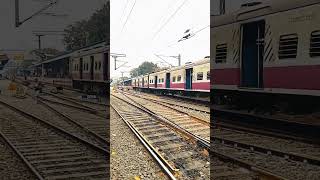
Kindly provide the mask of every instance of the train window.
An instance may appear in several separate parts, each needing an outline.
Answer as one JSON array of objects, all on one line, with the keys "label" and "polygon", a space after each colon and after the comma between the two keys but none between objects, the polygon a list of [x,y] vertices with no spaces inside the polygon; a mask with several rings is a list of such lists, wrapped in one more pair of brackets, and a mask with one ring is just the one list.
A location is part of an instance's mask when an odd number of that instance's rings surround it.
[{"label": "train window", "polygon": [[180,74],[177,78],[177,82],[180,82],[181,80],[181,76]]},{"label": "train window", "polygon": [[207,80],[210,80],[210,71],[207,71]]},{"label": "train window", "polygon": [[278,53],[279,59],[281,59],[296,58],[297,54],[298,44],[298,35],[296,34],[290,34],[288,35],[284,35],[280,36],[279,49],[279,55]]},{"label": "train window", "polygon": [[176,77],[174,75],[172,82],[175,82],[176,81]]},{"label": "train window", "polygon": [[203,80],[203,72],[198,72],[197,75],[197,80]]},{"label": "train window", "polygon": [[215,62],[218,63],[226,63],[227,57],[227,44],[218,44],[216,47],[216,53]]},{"label": "train window", "polygon": [[102,64],[103,63],[99,62],[99,68],[97,69],[101,70],[101,66]]},{"label": "train window", "polygon": [[310,56],[312,57],[316,57],[320,56],[320,31],[315,31],[311,33],[310,48]]},{"label": "train window", "polygon": [[164,82],[164,78],[162,78],[162,82]]},{"label": "train window", "polygon": [[97,62],[95,62],[95,70],[97,70]]}]

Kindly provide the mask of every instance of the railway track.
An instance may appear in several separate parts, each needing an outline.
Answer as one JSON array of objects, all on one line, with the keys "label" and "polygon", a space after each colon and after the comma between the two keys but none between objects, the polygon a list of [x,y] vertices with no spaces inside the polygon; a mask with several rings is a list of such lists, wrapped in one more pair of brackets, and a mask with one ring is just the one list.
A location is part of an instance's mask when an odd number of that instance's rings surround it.
[{"label": "railway track", "polygon": [[[147,93],[143,93],[134,91],[127,91],[128,92],[127,93],[138,95],[143,97],[147,97],[149,99],[153,99],[162,102],[170,104],[172,104],[180,106],[184,108],[191,109],[205,113],[210,114],[210,107],[207,105],[199,102],[195,102],[188,100],[190,99],[185,100],[181,99],[178,99],[174,97],[161,96]],[[126,91],[123,91],[125,93]]]},{"label": "railway track", "polygon": [[191,116],[187,113],[173,109],[171,108],[152,101],[130,95],[126,95],[122,95],[129,99],[133,102],[148,109],[150,111],[161,116],[176,125],[188,132],[204,140],[209,144],[210,138],[210,126],[209,122],[206,122],[193,116]]},{"label": "railway track", "polygon": [[[253,121],[247,126],[235,121],[247,121],[254,116],[251,115],[247,117],[243,114],[237,115],[233,112],[226,117],[220,115],[228,112],[221,113],[222,110],[217,109],[216,111],[219,116],[217,117],[213,127],[212,128],[214,133],[212,133],[211,141],[216,148],[214,149],[218,152],[223,152],[234,157],[238,160],[244,162],[251,162],[252,166],[265,170],[283,179],[320,179],[320,152],[320,145],[315,141],[300,137],[297,133],[296,135],[292,134],[288,135],[288,133],[281,130],[277,130],[277,123],[274,123],[273,126],[257,127],[254,126],[255,123],[260,123],[262,119],[257,119]],[[227,118],[231,116],[231,121]],[[263,120],[269,120],[267,118]]]},{"label": "railway track", "polygon": [[102,113],[101,111],[97,111],[94,109],[90,109],[87,107],[82,107],[79,105],[74,106],[73,103],[68,103],[68,101],[65,101],[55,97],[56,96],[43,96],[39,97],[40,102],[49,109],[53,111],[71,122],[78,125],[78,126],[85,127],[86,130],[98,138],[102,140],[106,143],[110,142],[109,141],[109,127],[107,123],[107,116],[106,111],[105,109]]},{"label": "railway track", "polygon": [[135,93],[130,93],[122,92],[125,94],[136,96],[143,99],[151,101],[155,103],[160,104],[169,108],[174,109],[183,113],[187,113],[188,115],[196,118],[200,120],[203,120],[205,124],[211,123],[210,122],[210,110],[208,107],[195,103],[191,103],[184,101],[179,101],[175,102],[173,99],[167,98],[163,98],[158,96],[150,95],[145,93],[141,94]]},{"label": "railway track", "polygon": [[[185,157],[196,157],[195,154],[184,153],[180,155],[181,149],[179,149],[180,145],[173,144],[176,140],[170,138],[174,138],[168,135],[173,134],[181,134],[175,127],[171,125],[166,123],[166,121],[161,118],[151,121],[153,119],[148,115],[154,113],[150,113],[147,115],[142,114],[140,108],[142,109],[133,99],[129,99],[124,96],[117,97],[111,96],[111,105],[115,107],[114,102],[121,103],[116,106],[121,109],[116,109],[120,115],[122,115],[123,119],[132,125],[136,129],[135,131],[140,131],[143,136],[145,136],[146,142],[150,141],[148,138],[152,138],[151,139],[151,143],[154,137],[155,142],[160,141],[168,142],[171,144],[151,144],[155,147],[154,149],[158,150],[163,153],[165,153],[162,157],[166,157],[166,149],[170,147],[172,149],[170,152],[175,154],[172,155],[182,158]],[[252,167],[250,163],[241,161],[227,154],[216,149],[215,146],[211,146],[210,154],[212,155],[211,160],[211,177],[216,180],[217,179],[253,179],[261,179],[265,178],[282,179],[277,176],[269,172],[259,168],[253,166]],[[188,143],[198,140],[194,137],[189,137],[188,135],[189,140],[184,140]],[[200,153],[198,153],[200,157],[207,153],[206,151],[201,151],[200,147]],[[193,145],[188,149],[194,151],[198,148]],[[171,129],[168,133],[168,130],[162,125],[165,125]],[[206,146],[206,150],[209,150],[209,146]],[[175,165],[178,164],[174,162],[171,164]],[[165,150],[162,152],[163,147]],[[123,104],[125,101],[127,104]],[[128,106],[128,102],[130,105],[132,106]],[[189,178],[194,179],[195,177]],[[149,110],[144,110],[147,112]],[[169,136],[167,139],[166,136]],[[172,133],[172,129],[174,130]],[[184,144],[186,143],[182,141]],[[196,162],[193,164],[197,164]]]},{"label": "railway track", "polygon": [[197,146],[194,142],[186,140],[186,137],[168,127],[168,125],[152,116],[144,110],[120,97],[112,95],[111,98],[111,105],[124,120],[127,124],[131,126],[134,132],[136,132],[155,155],[153,155],[159,159],[159,164],[163,164],[162,168],[165,169],[168,175],[172,179],[209,179],[209,171],[210,165],[209,160],[208,147]]},{"label": "railway track", "polygon": [[[80,92],[78,91],[80,90],[68,89],[67,89],[69,96],[70,94],[70,92],[75,93],[76,93],[78,97],[71,96],[71,97],[65,95],[60,93],[53,93],[52,85],[48,84],[43,89],[43,93],[44,93],[49,96],[51,96],[59,100],[58,102],[63,102],[62,105],[67,105],[69,104],[73,106],[85,108],[84,110],[89,110],[87,109],[94,111],[106,112],[107,107],[108,109],[108,104],[106,103],[80,99],[80,96],[84,96],[84,94]],[[21,84],[23,84],[23,82],[18,82]],[[29,92],[29,95],[33,93],[31,92]],[[32,86],[31,89],[33,89]],[[34,82],[29,82],[32,83]]]},{"label": "railway track", "polygon": [[320,126],[318,125],[307,124],[302,122],[297,122],[284,119],[279,119],[272,117],[265,116],[242,112],[238,111],[230,110],[214,107],[215,117],[214,124],[218,124],[231,125],[239,127],[243,127],[254,130],[258,133],[267,132],[267,134],[278,134],[281,136],[291,137],[292,138],[307,142],[312,143],[320,144],[320,135],[319,130],[320,132]]},{"label": "railway track", "polygon": [[109,177],[108,170],[108,159],[109,155],[108,151],[81,137],[79,137],[61,128],[46,121],[26,113],[0,100],[1,112],[4,118],[1,119],[0,134],[5,141],[10,145],[23,161],[35,175],[39,179],[105,179]]},{"label": "railway track", "polygon": [[105,110],[109,107],[106,103],[90,101],[86,100],[82,100],[78,98],[73,97],[69,97],[62,94],[56,94],[48,92],[46,92],[46,94],[57,98],[62,100],[65,101],[78,105],[86,108],[95,109],[97,111],[107,111]]}]

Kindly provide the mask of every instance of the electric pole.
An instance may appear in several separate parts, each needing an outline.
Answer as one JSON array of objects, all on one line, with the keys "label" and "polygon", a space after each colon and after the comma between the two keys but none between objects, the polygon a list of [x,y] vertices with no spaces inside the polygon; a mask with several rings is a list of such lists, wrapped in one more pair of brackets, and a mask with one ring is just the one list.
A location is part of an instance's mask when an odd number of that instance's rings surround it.
[{"label": "electric pole", "polygon": [[39,37],[38,38],[38,50],[41,51],[41,37],[45,35],[41,35],[39,34],[35,36]]},{"label": "electric pole", "polygon": [[[118,59],[116,58],[122,57],[126,57],[126,54],[120,54],[114,53],[110,53],[110,56],[114,58],[115,70],[116,70],[124,66],[124,65],[128,63],[127,61],[116,60]],[[122,62],[122,64],[118,66],[117,67],[117,62]]]}]

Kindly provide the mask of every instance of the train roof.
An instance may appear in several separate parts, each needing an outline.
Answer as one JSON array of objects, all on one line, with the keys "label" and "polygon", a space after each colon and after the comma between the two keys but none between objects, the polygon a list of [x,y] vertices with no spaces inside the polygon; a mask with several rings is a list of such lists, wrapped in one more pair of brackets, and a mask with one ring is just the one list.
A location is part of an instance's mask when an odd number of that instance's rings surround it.
[{"label": "train roof", "polygon": [[206,57],[206,58],[193,62],[187,63],[183,65],[178,67],[174,67],[164,71],[162,72],[174,71],[182,69],[191,68],[195,66],[204,64],[209,63],[210,63],[210,57]]},{"label": "train roof", "polygon": [[216,27],[220,26],[234,23],[240,21],[258,17],[276,13],[290,10],[298,8],[312,5],[320,3],[320,0],[305,0],[307,1],[299,0],[269,0],[265,1],[259,1],[243,4],[241,8],[238,10],[232,13],[227,13],[229,14],[214,16],[213,14],[211,17],[211,27]]},{"label": "train roof", "polygon": [[189,68],[194,67],[194,66],[203,64],[210,63],[210,57],[208,56],[203,59],[195,62],[189,63],[183,65],[178,67],[174,67],[169,69],[163,70],[156,72],[151,73],[137,76],[131,79],[135,79],[142,78],[149,75],[153,75],[169,72],[181,69]]}]

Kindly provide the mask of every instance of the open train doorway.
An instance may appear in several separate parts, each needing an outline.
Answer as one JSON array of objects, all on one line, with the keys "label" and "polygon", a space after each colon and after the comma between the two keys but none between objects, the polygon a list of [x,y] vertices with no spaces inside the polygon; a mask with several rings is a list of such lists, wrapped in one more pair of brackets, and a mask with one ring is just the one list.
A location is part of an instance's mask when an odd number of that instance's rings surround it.
[{"label": "open train doorway", "polygon": [[186,87],[184,88],[188,89],[192,89],[192,78],[193,70],[191,67],[190,69],[186,69],[186,83],[185,81]]},{"label": "open train doorway", "polygon": [[104,53],[103,57],[104,59],[103,63],[104,61],[103,72],[103,76],[105,81],[109,80],[109,58],[108,60],[109,56],[108,53]]},{"label": "open train doorway", "polygon": [[[94,56],[90,56],[90,80],[93,80],[94,78],[94,64],[95,66],[94,61]],[[96,67],[95,68],[96,70]]]},{"label": "open train doorway", "polygon": [[154,81],[155,79],[155,88],[157,88],[158,77],[156,75]]},{"label": "open train doorway", "polygon": [[166,88],[170,88],[170,73],[166,73]]},{"label": "open train doorway", "polygon": [[263,88],[263,60],[264,46],[265,24],[265,20],[244,24],[242,26],[242,48],[241,71],[241,86],[249,88]]},{"label": "open train doorway", "polygon": [[143,77],[142,79],[142,87],[144,87],[144,81],[145,81]]},{"label": "open train doorway", "polygon": [[83,58],[80,58],[80,66],[79,64],[80,68],[79,71],[80,75],[80,79],[83,79]]}]

